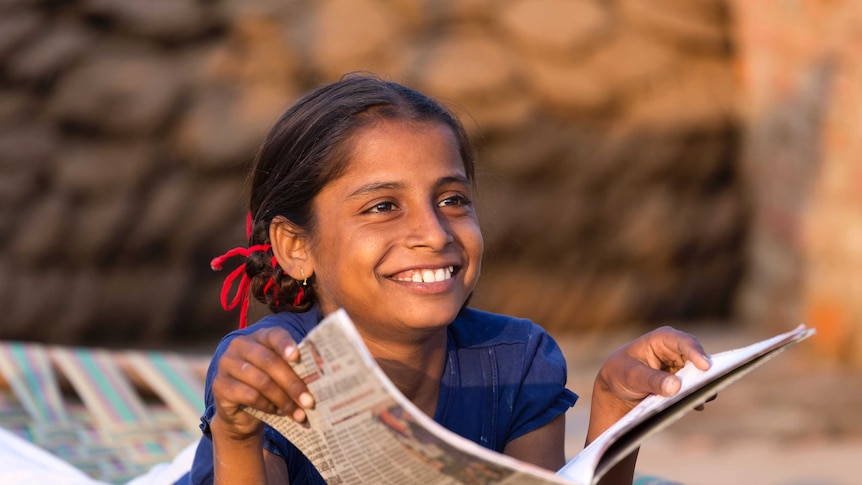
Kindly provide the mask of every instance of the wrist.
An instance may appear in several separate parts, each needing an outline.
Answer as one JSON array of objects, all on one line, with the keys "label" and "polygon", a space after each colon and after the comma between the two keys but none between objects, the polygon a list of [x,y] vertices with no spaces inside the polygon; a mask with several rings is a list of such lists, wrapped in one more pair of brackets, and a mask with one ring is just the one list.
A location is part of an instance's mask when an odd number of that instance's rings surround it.
[{"label": "wrist", "polygon": [[214,481],[215,485],[254,483],[267,484],[267,476],[263,445],[263,435],[262,426],[257,427],[255,432],[236,432],[216,415],[211,422],[210,428],[212,433],[213,449],[213,467]]},{"label": "wrist", "polygon": [[243,427],[232,426],[226,421],[216,412],[210,423],[210,431],[214,440],[221,440],[238,444],[247,442],[249,446],[255,446],[262,443],[263,439],[263,429],[262,422],[255,419],[251,426]]},{"label": "wrist", "polygon": [[630,411],[635,403],[624,400],[614,393],[599,376],[594,383],[591,404],[590,419],[587,436],[587,443],[590,442]]}]

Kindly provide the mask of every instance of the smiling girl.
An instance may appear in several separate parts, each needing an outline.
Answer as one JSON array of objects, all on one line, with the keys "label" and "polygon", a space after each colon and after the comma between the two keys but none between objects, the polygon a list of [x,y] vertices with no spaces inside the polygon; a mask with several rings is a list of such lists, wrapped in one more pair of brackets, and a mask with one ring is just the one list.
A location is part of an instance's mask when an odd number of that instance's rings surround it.
[{"label": "smiling girl", "polygon": [[[471,309],[466,305],[481,273],[483,241],[473,203],[473,154],[464,128],[452,114],[429,97],[401,85],[365,75],[350,75],[308,93],[279,119],[262,146],[253,169],[248,248],[242,248],[251,295],[268,305],[274,314],[226,336],[214,354],[206,381],[204,432],[190,477],[192,483],[323,483],[313,465],[285,438],[242,410],[243,406],[289,415],[301,423],[315,399],[288,364],[299,357],[295,346],[323,317],[342,307],[347,311],[373,356],[402,393],[438,423],[480,445],[553,470],[564,465],[565,413],[578,397],[566,388],[566,365],[559,347],[543,329],[530,321]],[[709,365],[700,344],[687,334],[663,327],[619,349],[603,365],[595,382],[588,442],[651,393],[667,395],[677,392],[680,382],[669,373],[691,359],[701,369]],[[606,478],[631,483],[635,454]]]}]

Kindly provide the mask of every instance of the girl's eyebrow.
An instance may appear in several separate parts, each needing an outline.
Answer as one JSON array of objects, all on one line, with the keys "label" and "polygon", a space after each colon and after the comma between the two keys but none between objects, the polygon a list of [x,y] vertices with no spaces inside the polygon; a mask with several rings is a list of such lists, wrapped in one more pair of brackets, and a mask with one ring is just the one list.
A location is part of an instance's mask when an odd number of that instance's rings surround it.
[{"label": "girl's eyebrow", "polygon": [[437,181],[437,187],[452,184],[458,184],[471,185],[469,180],[466,176],[458,174],[460,175],[443,177]]},{"label": "girl's eyebrow", "polygon": [[398,182],[373,182],[361,186],[357,189],[348,195],[348,198],[354,198],[376,192],[387,190],[394,190],[405,189],[405,184]]},{"label": "girl's eyebrow", "polygon": [[[389,190],[402,190],[406,188],[406,184],[399,182],[372,182],[361,186],[349,194],[347,198],[354,198],[377,192]],[[464,175],[458,175],[452,176],[441,177],[436,184],[438,187],[454,183],[468,185],[470,184],[469,180]]]}]

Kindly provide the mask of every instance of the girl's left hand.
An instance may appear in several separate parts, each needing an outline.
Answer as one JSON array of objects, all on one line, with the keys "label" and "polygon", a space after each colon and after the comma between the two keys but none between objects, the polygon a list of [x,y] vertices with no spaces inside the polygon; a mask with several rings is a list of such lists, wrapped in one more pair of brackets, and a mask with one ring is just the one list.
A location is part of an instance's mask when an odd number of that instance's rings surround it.
[{"label": "girl's left hand", "polygon": [[599,427],[603,428],[620,418],[646,397],[651,394],[670,396],[678,392],[681,386],[680,380],[673,374],[691,360],[698,369],[705,370],[710,367],[710,362],[701,344],[694,336],[666,326],[654,330],[619,348],[605,361],[596,378],[594,388],[592,412],[605,416]]}]

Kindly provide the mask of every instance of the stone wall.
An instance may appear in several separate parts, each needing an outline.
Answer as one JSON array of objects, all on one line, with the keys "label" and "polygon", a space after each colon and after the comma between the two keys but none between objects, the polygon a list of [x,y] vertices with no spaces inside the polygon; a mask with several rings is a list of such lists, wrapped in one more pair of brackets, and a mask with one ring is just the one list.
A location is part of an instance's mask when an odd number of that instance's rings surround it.
[{"label": "stone wall", "polygon": [[553,330],[611,328],[620,325],[731,319],[737,288],[744,275],[748,204],[739,161],[741,130],[736,108],[732,19],[725,2],[717,0],[516,0],[422,1],[400,0],[6,0],[0,3],[0,306],[4,314],[0,337],[68,342],[158,342],[218,336],[235,325],[237,314],[224,315],[217,302],[223,274],[209,272],[209,259],[243,242],[246,166],[273,120],[304,90],[352,70],[370,70],[438,96],[461,113],[479,148],[479,209],[486,240],[485,275],[475,295],[474,306],[529,317]]},{"label": "stone wall", "polygon": [[744,164],[751,186],[753,217],[750,260],[750,277],[741,289],[739,317],[763,327],[780,328],[803,321],[819,329],[813,347],[835,360],[862,367],[862,211],[862,68],[858,62],[862,57],[862,4],[853,1],[749,2],[734,1],[741,47],[739,58],[746,119]]}]

